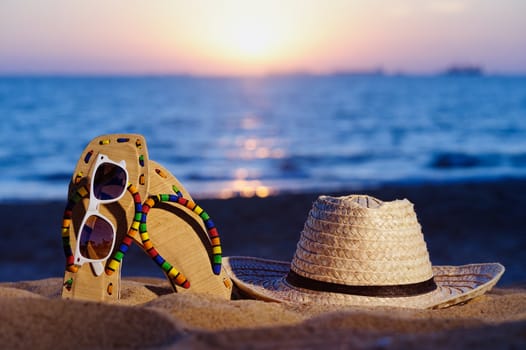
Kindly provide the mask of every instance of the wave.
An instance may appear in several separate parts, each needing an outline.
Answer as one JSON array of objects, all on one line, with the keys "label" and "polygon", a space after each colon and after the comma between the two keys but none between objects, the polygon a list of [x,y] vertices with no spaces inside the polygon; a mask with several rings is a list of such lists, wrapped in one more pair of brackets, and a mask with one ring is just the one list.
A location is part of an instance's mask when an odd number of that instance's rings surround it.
[{"label": "wave", "polygon": [[507,166],[519,168],[526,167],[526,153],[512,154],[490,153],[474,154],[459,152],[444,152],[433,155],[428,167],[439,170],[476,168],[479,167],[491,168],[496,167]]}]

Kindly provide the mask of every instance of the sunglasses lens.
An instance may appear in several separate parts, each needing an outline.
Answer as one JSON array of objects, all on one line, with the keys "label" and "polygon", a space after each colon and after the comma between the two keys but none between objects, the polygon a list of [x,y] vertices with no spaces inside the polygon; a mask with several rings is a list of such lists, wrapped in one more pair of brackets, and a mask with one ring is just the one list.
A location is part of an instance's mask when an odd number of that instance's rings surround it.
[{"label": "sunglasses lens", "polygon": [[117,165],[109,163],[102,163],[97,169],[93,181],[93,189],[95,197],[99,200],[108,200],[115,199],[122,195],[126,189],[126,174],[123,168]]},{"label": "sunglasses lens", "polygon": [[80,245],[79,243],[80,252],[85,258],[92,259],[105,259],[110,253],[114,237],[114,232],[110,223],[106,220],[98,216],[92,215],[87,218],[87,219],[80,233]]}]

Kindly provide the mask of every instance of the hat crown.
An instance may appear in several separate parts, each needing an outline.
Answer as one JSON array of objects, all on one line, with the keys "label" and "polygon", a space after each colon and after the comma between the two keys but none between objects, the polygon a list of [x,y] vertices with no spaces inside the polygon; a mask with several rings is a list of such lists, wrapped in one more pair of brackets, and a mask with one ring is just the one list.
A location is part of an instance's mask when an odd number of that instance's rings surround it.
[{"label": "hat crown", "polygon": [[352,286],[383,286],[412,284],[428,280],[434,276],[426,244],[412,204],[407,199],[384,202],[373,197],[364,195],[352,195],[340,197],[321,196],[314,202],[304,226],[290,269],[301,276],[320,281]]}]

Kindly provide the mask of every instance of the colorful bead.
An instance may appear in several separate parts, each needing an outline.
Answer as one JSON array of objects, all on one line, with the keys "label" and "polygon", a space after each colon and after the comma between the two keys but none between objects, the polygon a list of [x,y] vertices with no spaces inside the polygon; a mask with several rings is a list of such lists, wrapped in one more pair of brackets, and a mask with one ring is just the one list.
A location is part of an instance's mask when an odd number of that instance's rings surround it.
[{"label": "colorful bead", "polygon": [[[211,219],[202,219],[205,220],[205,225],[207,228],[208,229],[212,229],[216,226],[215,225]],[[208,214],[207,217],[209,218]]]},{"label": "colorful bead", "polygon": [[174,185],[173,184],[172,189],[177,196],[179,197],[183,196],[182,192]]},{"label": "colorful bead", "polygon": [[82,172],[79,172],[75,177],[73,181],[74,184],[79,184],[82,178],[84,177]]},{"label": "colorful bead", "polygon": [[165,172],[158,168],[156,168],[155,171],[158,175],[164,178],[167,178],[167,176]]},{"label": "colorful bead", "polygon": [[145,205],[146,206],[150,207],[154,206],[156,202],[155,199],[157,198],[153,197],[151,197],[147,199],[143,204],[143,210]]},{"label": "colorful bead", "polygon": [[121,261],[124,256],[124,254],[128,251],[129,247],[129,245],[128,245],[123,242],[122,242],[119,247],[119,251],[115,253],[114,257],[115,257],[116,260]]},{"label": "colorful bead", "polygon": [[72,288],[73,282],[73,278],[70,278],[64,282],[63,285],[69,292]]},{"label": "colorful bead", "polygon": [[161,265],[161,268],[166,271],[168,271],[172,268],[173,268],[168,262],[164,261]]},{"label": "colorful bead", "polygon": [[63,221],[62,228],[65,229],[63,228],[68,228],[70,226],[71,222],[71,218],[67,217],[69,218],[65,218]]},{"label": "colorful bead", "polygon": [[147,231],[143,231],[143,228],[145,224],[141,224],[140,229],[141,229],[140,232],[141,232],[140,235],[142,241],[146,241],[149,240],[149,236]]},{"label": "colorful bead", "polygon": [[131,236],[130,235],[126,235],[123,239],[122,244],[124,244],[128,246],[129,247],[133,242],[133,240]]},{"label": "colorful bead", "polygon": [[138,214],[136,214],[134,221],[131,226],[131,229],[135,231],[139,231],[140,225],[140,221],[142,218],[142,213]]},{"label": "colorful bead", "polygon": [[69,265],[73,265],[74,261],[74,259],[73,255],[71,255],[67,257],[67,264]]},{"label": "colorful bead", "polygon": [[142,213],[144,214],[148,214],[151,208],[152,207],[148,204],[150,203],[145,203],[142,207]]},{"label": "colorful bead", "polygon": [[186,280],[186,279],[182,274],[178,273],[175,278],[176,283],[186,289],[190,288],[190,284],[188,280]]},{"label": "colorful bead", "polygon": [[200,214],[204,211],[203,210],[200,206],[197,206],[194,208],[194,212],[198,215],[202,215]]},{"label": "colorful bead", "polygon": [[120,264],[120,261],[115,260],[111,260],[105,270],[105,273],[108,275],[112,275],[118,268]]},{"label": "colorful bead", "polygon": [[118,138],[117,141],[118,143],[122,143],[130,141],[129,140],[129,138]]},{"label": "colorful bead", "polygon": [[70,272],[74,273],[78,272],[78,267],[76,265],[72,264],[67,266],[66,265],[66,270]]},{"label": "colorful bead", "polygon": [[214,228],[216,227],[212,228],[208,231],[210,236],[217,239],[218,241],[219,239],[219,234],[216,228]]},{"label": "colorful bead", "polygon": [[82,187],[78,190],[78,194],[83,198],[87,197],[89,194],[89,189],[84,186]]},{"label": "colorful bead", "polygon": [[154,261],[161,267],[164,262],[165,261],[163,257],[158,254],[157,253],[154,257]]},{"label": "colorful bead", "polygon": [[150,239],[147,240],[142,242],[144,248],[152,257],[155,255],[151,255],[151,254],[155,253],[150,250],[153,249],[153,245]]},{"label": "colorful bead", "polygon": [[124,245],[124,250],[119,251],[115,253],[114,258],[115,256],[115,260],[120,261],[122,261],[123,256],[124,258],[124,253],[127,251],[128,247],[129,246]]},{"label": "colorful bead", "polygon": [[95,151],[91,150],[85,155],[84,160],[84,162],[87,164],[89,161],[94,152]]}]

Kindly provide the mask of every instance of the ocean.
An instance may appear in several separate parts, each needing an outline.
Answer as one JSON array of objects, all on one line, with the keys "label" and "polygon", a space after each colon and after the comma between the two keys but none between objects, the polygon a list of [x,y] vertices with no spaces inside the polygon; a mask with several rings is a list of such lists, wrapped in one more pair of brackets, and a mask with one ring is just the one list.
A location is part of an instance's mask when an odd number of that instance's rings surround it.
[{"label": "ocean", "polygon": [[146,137],[150,156],[173,172],[196,198],[222,198],[236,196],[264,196],[284,192],[331,191],[394,183],[468,181],[508,178],[524,178],[526,174],[526,76],[400,76],[336,74],[327,76],[300,75],[236,78],[212,78],[181,76],[151,77],[0,77],[0,138],[2,142],[0,148],[0,202],[53,199],[65,200],[68,182],[83,148],[95,136],[110,133],[140,133]]}]

